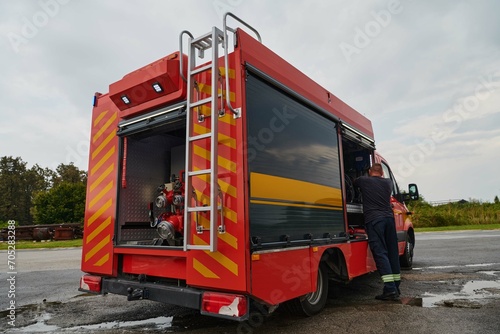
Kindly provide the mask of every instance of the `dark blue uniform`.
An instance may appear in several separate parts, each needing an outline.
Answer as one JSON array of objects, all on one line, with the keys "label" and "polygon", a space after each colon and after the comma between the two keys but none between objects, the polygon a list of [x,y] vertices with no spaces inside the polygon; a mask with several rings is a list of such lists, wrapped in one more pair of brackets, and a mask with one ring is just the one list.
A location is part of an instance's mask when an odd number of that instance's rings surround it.
[{"label": "dark blue uniform", "polygon": [[378,270],[384,283],[384,294],[396,292],[399,295],[400,273],[400,268],[398,247],[398,243],[393,212],[390,201],[392,190],[392,183],[390,179],[386,179],[378,176],[362,176],[355,180],[355,185],[361,189],[363,201],[363,208],[366,230],[368,237],[370,247]]}]

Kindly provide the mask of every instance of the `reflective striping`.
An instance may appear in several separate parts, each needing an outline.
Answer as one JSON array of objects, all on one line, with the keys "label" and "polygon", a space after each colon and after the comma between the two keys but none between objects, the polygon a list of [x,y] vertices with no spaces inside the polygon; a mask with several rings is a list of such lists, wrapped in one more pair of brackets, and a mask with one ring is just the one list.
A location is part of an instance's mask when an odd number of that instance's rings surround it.
[{"label": "reflective striping", "polygon": [[93,197],[89,204],[88,208],[91,208],[102,198],[113,188],[113,181],[110,181],[97,195]]},{"label": "reflective striping", "polygon": [[235,237],[231,234],[227,232],[221,234],[219,234],[219,238],[228,244],[232,247],[237,250],[238,248],[238,241],[236,237]]},{"label": "reflective striping", "polygon": [[[212,87],[213,86],[205,84],[201,83],[198,83],[198,85],[199,91],[210,96]],[[231,102],[235,102],[236,96],[234,92],[230,92],[230,98]],[[222,93],[221,89],[219,87],[218,89],[218,95],[221,95]]]},{"label": "reflective striping", "polygon": [[237,198],[237,188],[228,183],[219,179],[219,184],[223,193],[225,193],[235,198]]},{"label": "reflective striping", "polygon": [[224,209],[223,216],[228,219],[234,223],[237,223],[237,214],[236,212],[232,210],[227,207],[224,207]]},{"label": "reflective striping", "polygon": [[[223,157],[219,155],[218,158],[218,165],[234,173],[236,173],[236,163]],[[194,145],[194,153],[200,157],[206,159],[208,162],[210,159],[210,152],[207,150],[197,145]]]},{"label": "reflective striping", "polygon": [[234,149],[236,149],[236,140],[233,138],[225,135],[219,132],[219,136],[218,141],[219,143]]},{"label": "reflective striping", "polygon": [[96,219],[100,217],[107,209],[111,207],[112,203],[112,199],[110,198],[105,204],[88,219],[87,223],[87,227],[94,223]]},{"label": "reflective striping", "polygon": [[86,239],[85,242],[87,244],[89,243],[107,227],[111,224],[111,217],[109,217],[104,221],[101,224],[95,228],[95,230],[90,233]]},{"label": "reflective striping", "polygon": [[107,275],[112,273],[112,241],[113,237],[116,188],[116,164],[118,145],[115,128],[118,120],[118,112],[113,110],[106,110],[101,112],[95,110],[92,125],[91,144],[89,158],[90,158],[86,210],[82,268],[85,271],[90,271]]},{"label": "reflective striping", "polygon": [[106,254],[98,261],[93,265],[96,266],[101,266],[106,263],[109,259],[110,258],[110,254],[108,253]]},{"label": "reflective striping", "polygon": [[96,171],[100,169],[100,168],[115,152],[115,146],[112,146],[108,151],[94,166],[91,170],[91,173],[89,174],[93,175]]},{"label": "reflective striping", "polygon": [[93,137],[92,139],[92,143],[95,143],[99,138],[112,124],[116,119],[117,117],[117,113],[115,112],[99,130]]},{"label": "reflective striping", "polygon": [[220,277],[218,276],[212,271],[195,258],[193,258],[193,268],[197,271],[202,275],[207,278],[211,278],[220,279]]},{"label": "reflective striping", "polygon": [[275,205],[279,205],[278,202],[290,202],[296,205],[331,206],[342,207],[342,194],[340,189],[313,183],[286,178],[252,172],[250,176],[250,189],[252,199],[264,201],[268,200],[273,201]]},{"label": "reflective striping", "polygon": [[93,125],[94,127],[105,117],[109,110],[108,110],[101,112],[98,117],[94,120]]},{"label": "reflective striping", "polygon": [[[238,242],[237,238],[228,232],[224,232],[226,233],[222,233],[218,234],[218,238],[222,240],[228,244],[235,249],[238,249]],[[204,228],[208,229],[210,225],[209,221],[206,217],[199,215],[198,220],[199,224],[203,226]]]},{"label": "reflective striping", "polygon": [[109,243],[111,239],[109,234],[107,236],[85,254],[85,262],[86,262],[90,259],[100,250]]},{"label": "reflective striping", "polygon": [[92,153],[91,158],[94,159],[114,137],[116,136],[114,132],[112,130],[107,137],[104,140]]},{"label": "reflective striping", "polygon": [[[218,143],[234,149],[236,149],[236,140],[233,138],[223,134],[219,132],[218,135]],[[209,128],[203,126],[199,124],[193,124],[193,129],[196,134],[205,134],[209,132],[210,132]]]},{"label": "reflective striping", "polygon": [[[220,252],[216,252],[204,251],[204,252],[216,261],[235,275],[238,276],[238,264],[236,263]],[[198,237],[199,236],[194,235],[193,237],[193,241],[198,245],[209,245],[205,241]]]},{"label": "reflective striping", "polygon": [[[230,68],[231,69],[228,69],[229,78],[231,79],[235,79],[236,75],[235,70]],[[221,75],[225,77],[226,71],[225,72],[225,67],[219,67],[219,72],[220,70]]]},{"label": "reflective striping", "polygon": [[387,274],[389,275],[385,275],[381,276],[382,281],[385,283],[387,283],[394,282],[394,278],[392,274]]},{"label": "reflective striping", "polygon": [[114,169],[114,163],[113,163],[94,181],[93,181],[89,188],[89,189],[91,192],[108,176],[109,176]]}]

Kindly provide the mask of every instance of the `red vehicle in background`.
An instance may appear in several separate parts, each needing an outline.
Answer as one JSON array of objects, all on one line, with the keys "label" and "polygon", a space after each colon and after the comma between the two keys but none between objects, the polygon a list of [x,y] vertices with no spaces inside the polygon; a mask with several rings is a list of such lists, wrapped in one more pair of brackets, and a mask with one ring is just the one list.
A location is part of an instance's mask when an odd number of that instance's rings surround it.
[{"label": "red vehicle in background", "polygon": [[[81,291],[125,295],[128,300],[145,299],[197,309],[203,314],[239,320],[248,319],[252,306],[271,313],[281,303],[296,313],[310,316],[320,312],[326,302],[329,280],[346,282],[376,269],[368,244],[363,222],[362,198],[352,184],[354,178],[364,174],[373,162],[381,162],[386,176],[393,180],[393,202],[402,266],[411,268],[415,241],[413,226],[404,201],[418,198],[417,185],[410,185],[410,194],[401,193],[387,162],[376,152],[371,122],[262,44],[258,32],[236,16],[226,13],[222,30],[215,27],[205,35],[195,38],[187,31],[181,32],[179,50],[131,73],[109,86],[109,93],[95,95],[92,116],[91,143],[82,260]],[[241,29],[227,27],[228,16],[246,27],[256,38]]]}]

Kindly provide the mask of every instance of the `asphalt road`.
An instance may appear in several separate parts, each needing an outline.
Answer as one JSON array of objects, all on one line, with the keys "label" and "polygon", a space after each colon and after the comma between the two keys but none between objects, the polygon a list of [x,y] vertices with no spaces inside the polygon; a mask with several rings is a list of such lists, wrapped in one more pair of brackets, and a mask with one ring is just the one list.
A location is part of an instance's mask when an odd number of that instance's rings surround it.
[{"label": "asphalt road", "polygon": [[[148,301],[127,302],[125,297],[112,295],[102,296],[83,295],[78,292],[80,249],[25,251],[17,251],[16,300],[16,327],[12,328],[7,322],[8,310],[0,313],[0,331],[18,333],[46,332],[51,333],[133,333],[146,330],[150,333],[288,333],[406,333],[500,333],[500,319],[498,311],[500,307],[500,230],[433,233],[418,233],[417,237],[413,270],[402,272],[402,293],[404,297],[398,303],[377,301],[372,297],[381,290],[380,277],[375,273],[356,279],[346,286],[331,285],[330,296],[325,310],[319,315],[309,318],[292,317],[279,309],[266,319],[257,312],[248,322],[238,323],[200,315],[195,311]],[[2,310],[6,310],[9,285],[2,284],[7,280],[6,251],[0,251],[0,304]]]}]

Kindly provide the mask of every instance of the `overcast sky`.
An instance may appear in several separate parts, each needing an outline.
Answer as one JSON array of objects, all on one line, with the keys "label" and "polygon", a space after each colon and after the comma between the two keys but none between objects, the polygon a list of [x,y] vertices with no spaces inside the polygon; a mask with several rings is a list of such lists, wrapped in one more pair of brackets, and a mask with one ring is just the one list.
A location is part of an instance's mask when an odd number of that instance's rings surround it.
[{"label": "overcast sky", "polygon": [[491,201],[500,191],[500,1],[411,1],[407,0],[353,1],[298,1],[231,0],[135,1],[19,0],[0,2],[0,156],[20,157],[30,166],[36,163],[43,167],[55,168],[58,164],[72,162],[86,171],[93,92],[108,92],[108,86],[130,72],[177,50],[179,33],[186,28],[196,36],[209,32],[212,26],[222,27],[222,14],[229,10],[257,28],[267,46],[373,121],[377,150],[389,161],[402,189],[410,182],[416,182],[425,198],[432,201],[469,198]]}]

